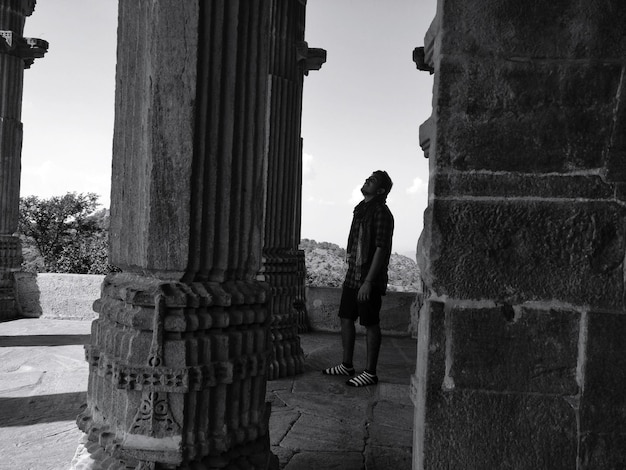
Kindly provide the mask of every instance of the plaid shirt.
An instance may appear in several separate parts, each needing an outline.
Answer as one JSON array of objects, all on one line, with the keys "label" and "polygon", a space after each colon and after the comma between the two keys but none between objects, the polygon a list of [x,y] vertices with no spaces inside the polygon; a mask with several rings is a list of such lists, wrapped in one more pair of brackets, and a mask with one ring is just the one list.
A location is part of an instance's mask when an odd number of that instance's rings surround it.
[{"label": "plaid shirt", "polygon": [[363,283],[369,271],[373,257],[377,247],[383,248],[386,254],[385,262],[371,283],[383,294],[385,294],[388,280],[388,266],[391,253],[394,219],[384,200],[375,198],[367,202],[363,201],[355,207],[354,214],[348,239],[347,255],[348,267],[343,287],[358,289]]}]

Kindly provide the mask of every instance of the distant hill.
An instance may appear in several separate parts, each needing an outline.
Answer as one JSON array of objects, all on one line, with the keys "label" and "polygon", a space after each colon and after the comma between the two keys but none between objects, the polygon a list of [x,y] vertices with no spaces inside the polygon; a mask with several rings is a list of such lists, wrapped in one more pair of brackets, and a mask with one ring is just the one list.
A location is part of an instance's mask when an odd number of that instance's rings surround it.
[{"label": "distant hill", "polygon": [[[307,285],[321,287],[341,287],[348,267],[345,262],[346,250],[333,243],[325,242],[318,242],[314,240],[302,239],[299,248],[305,251],[305,255],[307,274]],[[417,292],[421,291],[421,282],[419,269],[415,261],[403,255],[393,253],[390,258],[388,291],[396,291]]]}]

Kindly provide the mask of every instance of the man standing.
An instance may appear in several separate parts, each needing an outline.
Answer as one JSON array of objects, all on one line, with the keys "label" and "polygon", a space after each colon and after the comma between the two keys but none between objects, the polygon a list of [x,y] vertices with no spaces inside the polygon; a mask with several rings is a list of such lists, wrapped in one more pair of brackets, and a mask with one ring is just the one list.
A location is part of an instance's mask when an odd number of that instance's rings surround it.
[{"label": "man standing", "polygon": [[376,370],[381,342],[381,335],[379,315],[383,296],[386,292],[388,277],[387,272],[391,251],[394,219],[385,201],[392,186],[392,181],[386,171],[377,170],[366,180],[361,189],[364,199],[355,208],[347,245],[348,267],[344,283],[339,310],[343,351],[343,360],[341,364],[323,370],[322,374],[352,376],[356,373],[353,366],[353,356],[356,336],[355,321],[359,318],[360,324],[366,328],[367,366],[364,371],[346,382],[349,386],[360,387],[377,384],[378,380]]}]

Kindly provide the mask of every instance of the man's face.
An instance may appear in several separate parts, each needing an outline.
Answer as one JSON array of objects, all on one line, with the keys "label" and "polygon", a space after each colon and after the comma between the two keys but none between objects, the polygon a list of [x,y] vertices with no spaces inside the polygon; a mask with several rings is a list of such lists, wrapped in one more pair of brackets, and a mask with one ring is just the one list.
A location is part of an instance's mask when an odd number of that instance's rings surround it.
[{"label": "man's face", "polygon": [[374,196],[382,193],[385,191],[378,191],[383,188],[381,188],[381,182],[378,177],[374,174],[373,174],[367,178],[362,186],[361,191],[364,196]]}]

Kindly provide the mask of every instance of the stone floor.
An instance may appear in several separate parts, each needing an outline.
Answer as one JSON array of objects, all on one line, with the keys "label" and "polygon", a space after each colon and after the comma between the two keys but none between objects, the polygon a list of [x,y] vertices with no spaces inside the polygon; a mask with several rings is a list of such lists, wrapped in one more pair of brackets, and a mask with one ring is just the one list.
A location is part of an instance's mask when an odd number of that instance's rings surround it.
[{"label": "stone floor", "polygon": [[[279,457],[281,470],[380,469],[409,470],[411,466],[413,408],[408,393],[409,378],[414,371],[416,342],[409,338],[384,338],[379,363],[379,382],[377,386],[358,389],[347,387],[343,378],[322,376],[320,369],[336,363],[341,354],[340,337],[335,334],[310,333],[301,335],[301,343],[306,356],[306,371],[297,377],[268,382],[267,397],[272,403],[270,434],[273,452]],[[63,470],[68,468],[81,435],[75,424],[75,417],[86,397],[87,365],[84,360],[83,345],[89,341],[90,322],[39,318],[0,323],[0,470]],[[362,367],[365,355],[364,337],[358,337],[356,351],[356,368]]]}]

